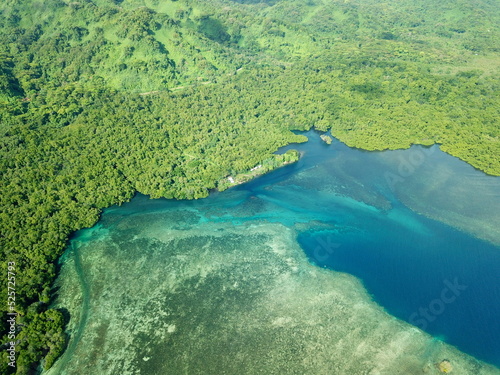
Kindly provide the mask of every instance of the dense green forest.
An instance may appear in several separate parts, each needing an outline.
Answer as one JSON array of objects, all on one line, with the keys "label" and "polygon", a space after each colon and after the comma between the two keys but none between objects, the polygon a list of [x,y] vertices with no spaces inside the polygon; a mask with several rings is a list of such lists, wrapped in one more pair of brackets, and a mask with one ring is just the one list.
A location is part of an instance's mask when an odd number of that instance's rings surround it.
[{"label": "dense green forest", "polygon": [[[227,175],[242,175],[261,163],[269,170],[289,159],[273,154],[280,146],[306,140],[290,130],[325,129],[350,146],[373,150],[406,148],[413,144],[440,144],[443,150],[492,175],[500,175],[500,7],[497,0],[401,0],[391,3],[368,0],[238,0],[114,0],[3,0],[0,5],[0,164],[0,244],[3,275],[7,276],[7,261],[16,263],[17,352],[17,368],[8,367],[5,349],[0,366],[1,373],[29,374],[40,364],[48,369],[66,345],[63,313],[49,308],[58,260],[72,231],[95,224],[103,208],[129,200],[136,191],[154,197],[188,199],[205,198],[211,189],[227,187]],[[7,284],[2,282],[2,295],[7,296]],[[8,328],[4,317],[1,331]],[[9,342],[5,333],[1,344]]]}]

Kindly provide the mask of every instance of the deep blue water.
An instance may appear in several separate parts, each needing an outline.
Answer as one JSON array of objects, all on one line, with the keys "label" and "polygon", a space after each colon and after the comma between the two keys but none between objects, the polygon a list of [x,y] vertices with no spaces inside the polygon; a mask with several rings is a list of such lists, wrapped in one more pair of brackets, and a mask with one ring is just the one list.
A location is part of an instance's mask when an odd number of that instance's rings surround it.
[{"label": "deep blue water", "polygon": [[[339,233],[328,231],[308,231],[301,234],[298,240],[312,261],[321,266],[349,273],[359,277],[377,302],[393,315],[407,321],[477,357],[499,365],[500,303],[499,280],[498,276],[499,264],[498,248],[436,222],[420,218],[429,232],[424,235],[395,222],[358,217],[356,230]],[[331,251],[317,250],[321,243],[337,244]]]},{"label": "deep blue water", "polygon": [[[338,271],[350,273],[360,279],[374,299],[391,314],[414,325],[480,359],[500,367],[500,247],[472,235],[478,234],[493,241],[500,238],[498,225],[500,212],[500,178],[487,176],[463,162],[440,151],[437,146],[427,148],[415,146],[408,150],[377,152],[368,152],[350,148],[335,140],[330,146],[324,144],[315,132],[308,132],[309,142],[284,148],[295,148],[303,153],[301,160],[247,183],[198,201],[149,200],[140,195],[130,203],[118,208],[123,214],[168,209],[184,209],[196,211],[202,220],[229,221],[236,225],[249,220],[280,222],[297,230],[299,242],[312,263]],[[431,216],[438,215],[441,221],[434,220],[411,210],[417,207]],[[458,223],[460,230],[442,222]]]}]

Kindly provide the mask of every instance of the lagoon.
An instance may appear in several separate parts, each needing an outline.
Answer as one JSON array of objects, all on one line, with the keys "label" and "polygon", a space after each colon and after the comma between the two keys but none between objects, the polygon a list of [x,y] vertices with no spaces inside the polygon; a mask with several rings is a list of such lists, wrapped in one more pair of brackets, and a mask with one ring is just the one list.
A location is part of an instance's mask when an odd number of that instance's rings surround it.
[{"label": "lagoon", "polygon": [[293,148],[303,153],[300,161],[223,192],[198,201],[150,200],[140,194],[124,206],[107,208],[97,226],[77,232],[62,259],[56,306],[66,308],[71,316],[69,348],[51,373],[80,374],[95,365],[103,373],[239,373],[272,373],[272,368],[293,373],[387,373],[404,367],[408,373],[424,373],[444,359],[450,359],[457,373],[497,373],[500,362],[500,294],[498,276],[500,265],[500,178],[487,176],[461,161],[440,151],[438,146],[414,146],[408,150],[370,152],[349,148],[335,139],[328,146],[311,130],[308,143],[284,147],[280,152]]}]

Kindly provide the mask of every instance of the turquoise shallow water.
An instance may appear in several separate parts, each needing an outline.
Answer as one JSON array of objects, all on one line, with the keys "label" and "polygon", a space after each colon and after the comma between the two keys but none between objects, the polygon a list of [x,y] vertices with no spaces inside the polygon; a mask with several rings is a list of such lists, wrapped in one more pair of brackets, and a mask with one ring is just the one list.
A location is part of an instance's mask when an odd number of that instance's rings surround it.
[{"label": "turquoise shallow water", "polygon": [[[163,285],[165,279],[190,276],[193,271],[176,271],[179,259],[204,259],[197,269],[203,275],[211,274],[202,268],[214,259],[205,254],[215,246],[218,254],[226,254],[243,279],[226,272],[232,285],[239,285],[254,273],[274,275],[274,271],[263,271],[264,267],[279,268],[271,256],[262,249],[249,250],[265,237],[281,240],[276,232],[256,239],[252,237],[251,225],[273,223],[292,229],[300,245],[312,264],[351,274],[359,278],[373,298],[391,314],[484,361],[500,366],[500,324],[500,295],[498,277],[500,266],[500,217],[500,178],[486,176],[459,160],[441,152],[437,146],[429,148],[415,146],[408,150],[377,152],[367,152],[349,148],[336,140],[329,146],[321,141],[315,132],[307,132],[310,142],[285,148],[296,148],[303,154],[301,160],[247,183],[198,201],[150,200],[140,194],[124,206],[108,208],[97,227],[78,232],[73,238],[71,249],[63,259],[68,265],[73,261],[85,309],[93,311],[80,314],[71,333],[83,346],[88,340],[82,332],[98,325],[94,342],[105,353],[107,328],[121,307],[133,308],[133,295],[120,302],[114,302],[99,314],[92,301],[108,300],[108,283],[125,290],[131,285]],[[218,315],[236,308],[240,312],[242,303],[237,295],[230,294]],[[61,295],[69,301],[76,292],[63,271]],[[239,230],[220,243],[216,239],[231,228],[250,228],[248,234],[242,236]],[[248,260],[252,256],[270,264],[251,269],[242,246],[248,246]],[[164,238],[184,238],[175,241],[175,261],[167,257],[171,248],[163,244]],[[150,367],[141,373],[155,373],[161,365],[146,355],[144,360]],[[121,262],[132,279],[122,280],[129,275],[111,275]],[[215,237],[209,240],[199,229],[208,227],[213,229]],[[188,291],[211,277],[202,275],[200,280],[183,288]],[[70,343],[69,356],[79,352],[78,343]],[[220,280],[202,293],[208,294],[224,281],[224,275]],[[236,246],[242,253],[233,259],[229,249]],[[258,306],[257,292],[250,292],[243,300],[254,298]],[[186,312],[193,308],[186,305],[180,316],[192,320]],[[175,325],[168,323],[166,330],[175,334]],[[105,285],[96,275],[110,276]],[[193,292],[182,292],[183,298],[189,299]],[[276,321],[287,323],[289,318],[280,316]],[[189,258],[194,248],[198,252],[195,258]],[[214,296],[215,304],[221,303],[221,297]],[[184,306],[184,299],[176,299],[177,304]],[[169,284],[165,290],[177,290]],[[225,285],[220,293],[228,293]],[[169,264],[174,271],[166,271]],[[329,318],[323,314],[318,320]]]}]

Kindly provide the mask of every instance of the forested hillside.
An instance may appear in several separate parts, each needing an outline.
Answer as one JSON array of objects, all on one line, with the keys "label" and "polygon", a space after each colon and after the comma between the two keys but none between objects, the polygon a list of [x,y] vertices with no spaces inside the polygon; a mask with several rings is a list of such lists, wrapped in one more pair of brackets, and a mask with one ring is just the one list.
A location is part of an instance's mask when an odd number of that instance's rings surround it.
[{"label": "forested hillside", "polygon": [[[63,317],[60,311],[48,310],[57,261],[72,231],[94,225],[102,208],[128,201],[136,191],[156,197],[189,199],[205,197],[226,176],[244,172],[273,157],[273,152],[287,143],[305,141],[289,130],[326,129],[348,145],[373,150],[409,147],[412,143],[441,144],[441,148],[491,175],[500,175],[500,8],[497,0],[453,1],[409,0],[387,3],[370,0],[287,0],[261,1],[125,0],[121,1],[3,0],[0,5],[0,175],[2,190],[0,197],[0,242],[3,275],[7,275],[7,261],[16,263],[16,310],[20,315],[17,374],[30,373],[44,356],[43,366],[49,367],[64,348]],[[0,365],[2,373],[12,372],[4,357]],[[2,295],[7,295],[7,285],[2,283]],[[6,319],[2,319],[2,331],[7,330]]]}]

